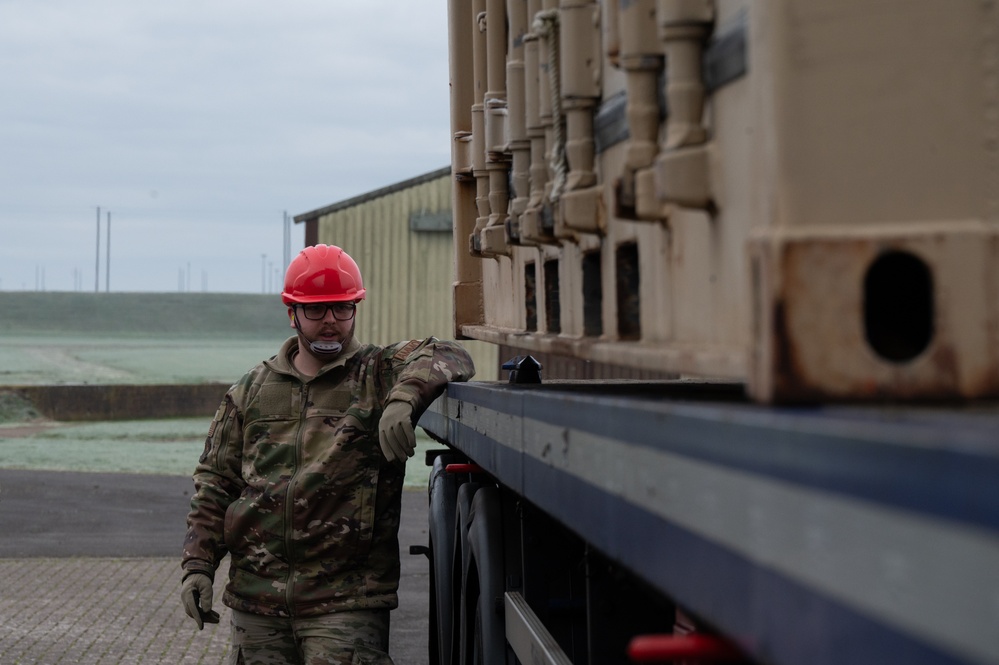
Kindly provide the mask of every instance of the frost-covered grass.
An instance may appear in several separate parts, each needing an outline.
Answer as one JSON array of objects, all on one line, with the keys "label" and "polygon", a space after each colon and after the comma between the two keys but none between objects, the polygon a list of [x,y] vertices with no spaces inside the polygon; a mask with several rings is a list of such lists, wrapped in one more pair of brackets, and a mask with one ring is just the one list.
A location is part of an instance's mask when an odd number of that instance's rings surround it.
[{"label": "frost-covered grass", "polygon": [[[0,292],[0,468],[190,475],[202,451],[210,417],[89,423],[50,423],[35,434],[24,436],[19,425],[37,425],[40,416],[30,405],[3,390],[3,386],[85,384],[185,384],[234,382],[260,361],[275,354],[283,341],[292,333],[278,296],[218,294],[62,293]],[[407,466],[407,486],[425,488],[430,471],[423,464],[423,451],[436,445],[420,431],[416,455]]]},{"label": "frost-covered grass", "polygon": [[177,384],[233,381],[262,359],[269,358],[292,332],[278,296],[220,294],[56,293],[0,292],[0,385],[164,383]]},{"label": "frost-covered grass", "polygon": [[0,391],[0,425],[8,423],[21,423],[38,419],[41,416],[31,403],[23,398],[13,393]]},{"label": "frost-covered grass", "polygon": [[[76,424],[59,423],[28,436],[11,436],[11,427],[0,427],[0,468],[63,471],[135,473],[165,475],[191,475],[203,450],[210,417],[174,419],[119,421]],[[430,470],[423,463],[425,450],[438,446],[419,430],[417,452],[407,465],[406,487],[426,488]]]},{"label": "frost-covered grass", "polygon": [[209,418],[180,419],[125,421],[76,424],[59,424],[28,436],[8,436],[6,428],[0,428],[0,468],[68,471],[145,473],[172,475],[190,475],[203,449]]},{"label": "frost-covered grass", "polygon": [[287,329],[285,310],[278,295],[174,293],[4,292],[0,291],[0,336],[32,336],[42,334],[72,338],[81,336],[142,337],[236,338],[265,340],[282,337]]},{"label": "frost-covered grass", "polygon": [[268,341],[237,339],[147,338],[84,337],[70,338],[41,335],[32,338],[0,335],[0,385],[123,384],[191,384],[212,382],[233,383],[246,371],[262,360],[275,354],[283,339]]}]

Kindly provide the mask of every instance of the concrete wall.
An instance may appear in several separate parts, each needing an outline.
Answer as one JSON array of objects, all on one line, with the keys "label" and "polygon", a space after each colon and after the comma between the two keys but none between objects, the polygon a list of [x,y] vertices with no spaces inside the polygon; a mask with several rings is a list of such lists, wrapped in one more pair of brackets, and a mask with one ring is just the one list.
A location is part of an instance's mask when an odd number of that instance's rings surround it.
[{"label": "concrete wall", "polygon": [[3,392],[12,392],[29,402],[34,409],[47,418],[60,421],[98,421],[185,417],[210,417],[214,414],[230,385],[226,384],[198,384],[194,385],[102,385],[24,386],[4,388]]}]

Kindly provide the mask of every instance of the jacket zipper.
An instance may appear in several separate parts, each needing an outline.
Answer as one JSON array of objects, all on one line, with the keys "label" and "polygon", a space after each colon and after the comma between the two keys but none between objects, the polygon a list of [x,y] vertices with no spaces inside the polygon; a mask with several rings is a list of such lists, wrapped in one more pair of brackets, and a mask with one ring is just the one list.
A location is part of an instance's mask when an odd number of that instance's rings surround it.
[{"label": "jacket zipper", "polygon": [[289,568],[288,581],[286,589],[286,602],[290,617],[295,615],[293,602],[294,592],[295,566],[293,551],[294,519],[294,487],[297,481],[301,465],[301,452],[303,432],[305,428],[309,388],[308,384],[303,384],[301,388],[300,419],[295,439],[295,464],[292,476],[289,481],[285,505],[285,537]]}]

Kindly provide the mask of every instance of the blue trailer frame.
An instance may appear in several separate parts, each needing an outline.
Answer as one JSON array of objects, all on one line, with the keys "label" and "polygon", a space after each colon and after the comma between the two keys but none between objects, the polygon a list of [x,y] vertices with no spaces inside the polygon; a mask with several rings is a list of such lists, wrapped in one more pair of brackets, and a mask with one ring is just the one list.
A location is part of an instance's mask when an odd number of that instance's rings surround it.
[{"label": "blue trailer frame", "polygon": [[809,406],[769,407],[745,403],[737,389],[683,384],[579,383],[532,385],[489,383],[453,384],[421,419],[420,426],[482,467],[500,485],[540,509],[659,592],[706,621],[758,662],[820,665],[904,663],[999,663],[999,411],[995,408]]}]

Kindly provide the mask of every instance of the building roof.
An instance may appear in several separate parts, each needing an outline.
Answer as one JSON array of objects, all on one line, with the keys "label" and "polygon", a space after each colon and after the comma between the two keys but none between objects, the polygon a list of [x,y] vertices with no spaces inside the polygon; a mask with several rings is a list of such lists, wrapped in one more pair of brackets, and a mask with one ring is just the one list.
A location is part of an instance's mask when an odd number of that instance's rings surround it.
[{"label": "building roof", "polygon": [[337,211],[359,205],[378,198],[446,176],[450,175],[451,167],[448,166],[375,190],[307,212],[293,216],[295,223],[307,222]]}]

